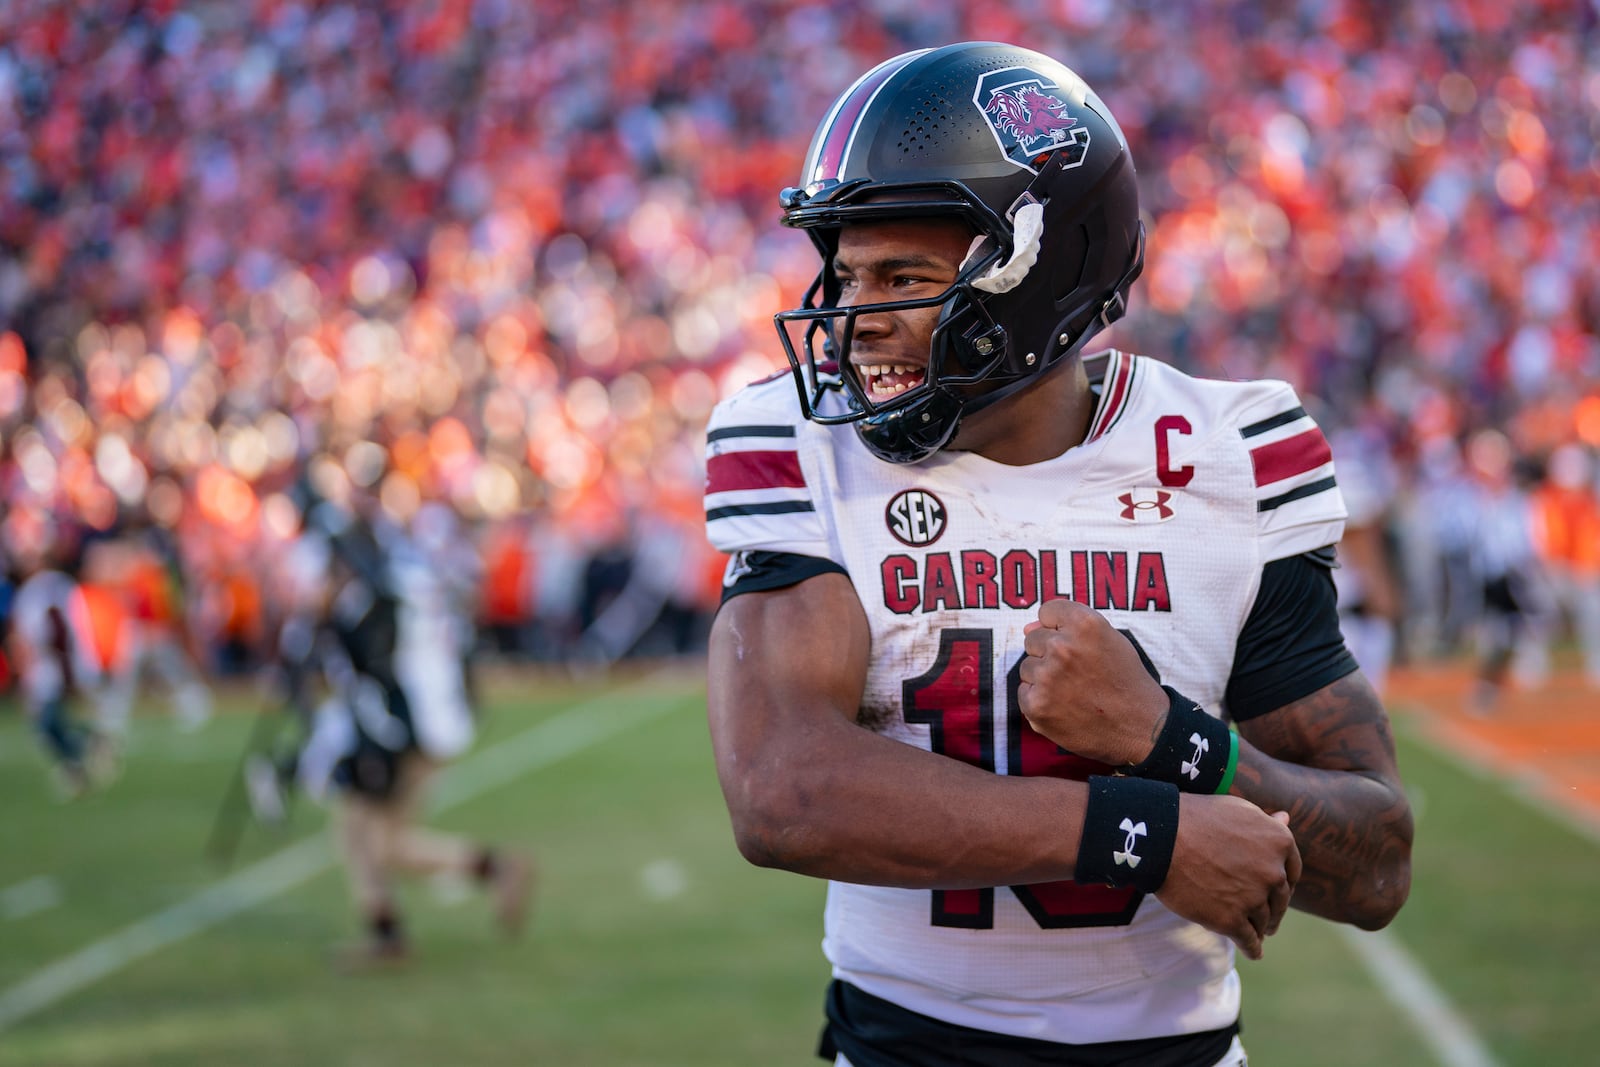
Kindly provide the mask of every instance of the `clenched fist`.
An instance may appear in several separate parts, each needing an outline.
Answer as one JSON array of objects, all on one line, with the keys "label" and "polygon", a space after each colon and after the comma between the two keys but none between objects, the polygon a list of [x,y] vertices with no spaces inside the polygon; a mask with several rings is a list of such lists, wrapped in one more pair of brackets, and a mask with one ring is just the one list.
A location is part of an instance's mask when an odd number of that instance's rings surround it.
[{"label": "clenched fist", "polygon": [[1018,697],[1020,709],[1034,730],[1071,752],[1116,766],[1138,763],[1150,753],[1168,710],[1168,696],[1148,671],[1136,647],[1095,610],[1070,600],[1056,599],[1041,605],[1038,621],[1027,623]]}]

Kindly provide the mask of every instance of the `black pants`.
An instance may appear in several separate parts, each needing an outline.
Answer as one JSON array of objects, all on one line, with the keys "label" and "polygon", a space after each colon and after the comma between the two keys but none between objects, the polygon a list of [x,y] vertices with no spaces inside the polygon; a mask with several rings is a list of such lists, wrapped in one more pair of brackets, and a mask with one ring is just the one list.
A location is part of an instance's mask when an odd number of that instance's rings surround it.
[{"label": "black pants", "polygon": [[1212,1067],[1226,1054],[1239,1028],[1238,1024],[1209,1032],[1147,1039],[1083,1044],[1066,1044],[1000,1034],[952,1024],[913,1012],[836,979],[829,985],[825,1006],[828,1021],[819,1044],[818,1055],[831,1062],[842,1051],[854,1067]]}]

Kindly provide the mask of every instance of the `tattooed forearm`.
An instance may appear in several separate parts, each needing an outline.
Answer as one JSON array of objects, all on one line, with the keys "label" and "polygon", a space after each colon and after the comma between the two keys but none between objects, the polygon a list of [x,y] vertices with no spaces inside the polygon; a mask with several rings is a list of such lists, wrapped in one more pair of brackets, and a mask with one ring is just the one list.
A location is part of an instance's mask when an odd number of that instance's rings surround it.
[{"label": "tattooed forearm", "polygon": [[1374,929],[1390,921],[1408,896],[1413,825],[1409,804],[1397,772],[1392,734],[1381,704],[1363,677],[1356,673],[1286,707],[1240,724],[1241,757],[1233,791],[1269,811],[1288,811],[1305,867],[1293,900],[1294,907],[1328,918]]}]

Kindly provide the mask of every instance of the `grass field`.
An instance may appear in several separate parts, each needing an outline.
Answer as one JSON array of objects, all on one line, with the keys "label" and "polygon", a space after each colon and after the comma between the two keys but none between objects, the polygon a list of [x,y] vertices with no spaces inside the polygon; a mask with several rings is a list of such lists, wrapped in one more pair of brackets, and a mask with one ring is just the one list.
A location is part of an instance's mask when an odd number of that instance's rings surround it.
[{"label": "grass field", "polygon": [[[535,849],[545,870],[534,920],[524,941],[498,941],[481,899],[420,884],[405,894],[419,954],[410,968],[356,978],[329,968],[329,948],[355,930],[339,875],[321,835],[322,812],[302,800],[286,833],[250,829],[231,874],[202,857],[212,818],[250,727],[249,700],[234,698],[203,732],[183,735],[153,709],[138,718],[126,772],[109,790],[66,805],[52,801],[41,759],[17,714],[0,710],[0,1067],[244,1065],[775,1065],[811,1063],[826,969],[819,952],[821,884],[747,866],[734,850],[708,752],[701,682],[692,668],[587,684],[531,676],[496,683],[479,747],[440,783],[438,825]],[[1399,709],[1402,766],[1420,810],[1414,895],[1387,937],[1412,955],[1489,1050],[1492,1063],[1536,1067],[1593,1062],[1600,1037],[1594,1002],[1600,974],[1600,845],[1425,746],[1417,719]],[[1252,1064],[1303,1067],[1440,1063],[1406,1012],[1387,996],[1339,929],[1294,914],[1260,963],[1244,963],[1245,1023]]]}]

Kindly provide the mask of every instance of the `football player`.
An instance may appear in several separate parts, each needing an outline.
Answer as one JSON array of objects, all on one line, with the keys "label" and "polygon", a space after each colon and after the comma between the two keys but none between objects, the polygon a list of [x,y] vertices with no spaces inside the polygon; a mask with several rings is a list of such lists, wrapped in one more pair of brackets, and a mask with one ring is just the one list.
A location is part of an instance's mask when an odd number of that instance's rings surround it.
[{"label": "football player", "polygon": [[1235,949],[1256,959],[1289,906],[1370,929],[1389,923],[1408,894],[1412,821],[1383,708],[1341,641],[1330,569],[1345,514],[1325,438],[1286,383],[1198,381],[1155,359],[1114,350],[1084,355],[1085,344],[1121,315],[1144,258],[1135,173],[1124,136],[1106,106],[1071,69],[1031,50],[994,43],[966,43],[896,56],[865,74],[834,103],[815,134],[798,185],[782,193],[783,221],[810,234],[823,263],[802,307],[776,317],[795,375],[752,385],[718,406],[708,428],[707,532],[731,558],[711,641],[709,715],[715,758],[739,848],[751,862],[829,879],[824,948],[833,968],[821,1054],[839,1064],[1152,1064],[1203,1067],[1243,1064]]},{"label": "football player", "polygon": [[459,642],[439,576],[407,532],[381,525],[360,511],[323,503],[314,507],[307,536],[323,544],[320,552],[330,576],[319,636],[302,656],[322,673],[330,693],[312,714],[311,733],[294,766],[301,784],[316,798],[332,800],[337,845],[365,928],[363,937],[342,951],[337,962],[348,970],[404,961],[410,951],[393,885],[396,875],[450,876],[477,884],[489,895],[498,924],[509,934],[518,934],[524,924],[535,873],[532,857],[422,826],[422,803],[438,772],[470,747],[476,735]]},{"label": "football player", "polygon": [[98,699],[102,692],[103,672],[95,652],[89,607],[75,574],[75,557],[80,553],[70,534],[58,533],[50,521],[21,508],[11,518],[4,547],[15,569],[17,588],[10,605],[6,637],[7,653],[18,674],[24,708],[52,762],[57,794],[64,800],[74,799],[116,775],[118,758],[112,739],[84,719],[74,706],[84,698]]}]

